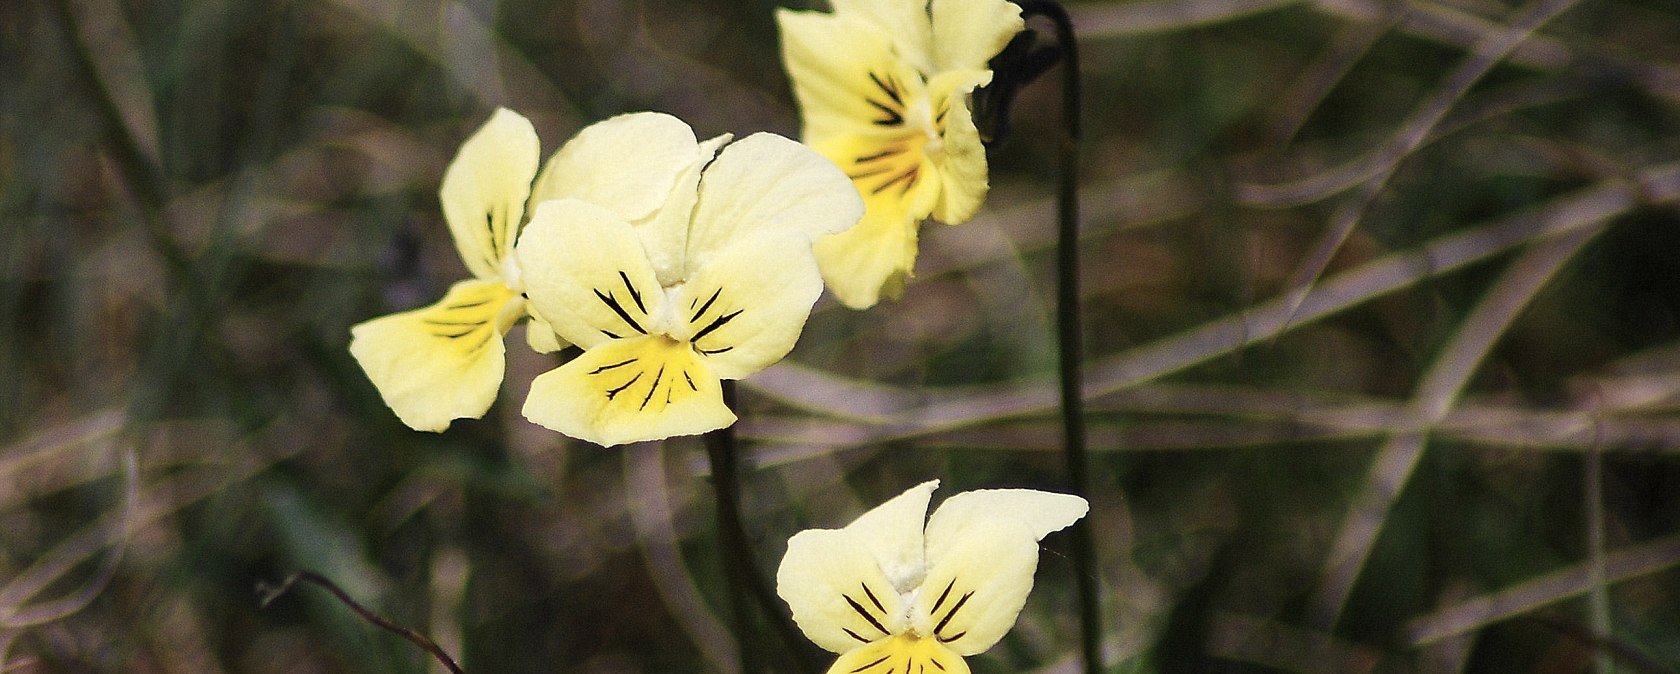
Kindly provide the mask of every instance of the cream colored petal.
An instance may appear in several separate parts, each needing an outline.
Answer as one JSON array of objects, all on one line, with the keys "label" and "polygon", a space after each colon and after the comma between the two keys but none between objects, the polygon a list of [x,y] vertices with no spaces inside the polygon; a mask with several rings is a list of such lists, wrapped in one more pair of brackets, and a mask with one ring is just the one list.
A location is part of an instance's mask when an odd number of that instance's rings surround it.
[{"label": "cream colored petal", "polygon": [[935,638],[958,654],[971,655],[987,650],[1012,628],[1032,586],[1039,553],[1037,543],[1028,530],[1017,521],[1002,520],[981,531],[954,541],[937,557],[930,554],[931,566],[914,604],[911,621],[918,633]]},{"label": "cream colored petal", "polygon": [[944,549],[966,536],[979,535],[1002,520],[1016,522],[1029,531],[1036,542],[1051,533],[1069,526],[1087,514],[1089,507],[1085,499],[1072,495],[1026,489],[991,489],[961,492],[943,501],[928,520],[927,537],[930,558],[937,560]]},{"label": "cream colored petal", "polygon": [[936,106],[936,112],[944,111],[942,130],[943,151],[936,163],[942,186],[931,212],[933,218],[948,224],[958,224],[968,221],[978,212],[989,190],[987,156],[971,113],[971,93],[974,88],[989,83],[991,75],[990,71],[963,71],[943,74],[929,83],[930,95]]},{"label": "cream colored petal", "polygon": [[972,69],[986,69],[990,60],[998,54],[1013,37],[1025,28],[1019,6],[1005,0],[933,0],[931,5],[933,51],[936,71]]},{"label": "cream colored petal", "polygon": [[923,532],[930,495],[939,483],[936,479],[913,487],[862,515],[843,529],[854,535],[872,554],[894,587],[901,592],[908,592],[920,584],[925,567],[925,541]]},{"label": "cream colored petal", "polygon": [[719,380],[688,346],[660,334],[608,341],[595,345],[568,363],[535,379],[522,411],[528,420],[565,435],[606,446],[703,433],[732,424],[736,417],[723,402]]},{"label": "cream colored petal", "polygon": [[906,217],[871,211],[854,229],[819,239],[813,247],[825,285],[840,302],[853,309],[866,309],[877,303],[883,296],[896,298],[911,274],[917,254],[918,221]]},{"label": "cream colored petal", "polygon": [[648,334],[666,299],[633,226],[601,206],[568,199],[541,202],[515,248],[525,290],[532,306],[560,338],[587,349],[606,340]]},{"label": "cream colored petal", "polygon": [[916,621],[920,629],[945,641],[955,651],[968,656],[988,649],[1011,628],[1030,590],[1038,556],[1037,542],[1048,534],[1072,524],[1088,512],[1086,500],[1075,496],[1030,490],[1008,489],[964,492],[945,500],[928,520],[926,538],[930,570],[917,600]]},{"label": "cream colored petal", "polygon": [[800,532],[792,537],[777,572],[777,593],[790,607],[794,620],[814,643],[830,652],[842,653],[866,643],[880,640],[905,627],[902,601],[858,535],[846,530],[813,529]]},{"label": "cream colored petal", "polygon": [[555,153],[546,163],[533,191],[533,201],[574,198],[608,208],[627,221],[634,222],[649,216],[665,202],[682,174],[693,167],[699,155],[699,147],[691,128],[676,117],[661,113],[640,112],[613,117],[585,127]]},{"label": "cream colored petal", "polygon": [[890,639],[859,646],[845,653],[827,670],[828,674],[967,674],[971,671],[962,657],[931,638],[920,638],[910,635],[900,635]]},{"label": "cream colored petal", "polygon": [[427,307],[374,319],[352,327],[351,353],[398,417],[413,429],[442,432],[454,418],[480,418],[494,401],[505,372],[505,350],[497,315],[516,295],[498,282],[470,280],[456,283],[440,302]]},{"label": "cream colored petal", "polygon": [[918,70],[931,73],[934,69],[930,45],[933,38],[928,3],[924,0],[832,0],[836,16],[864,18],[874,30],[891,38],[897,55]]},{"label": "cream colored petal", "polygon": [[923,97],[923,77],[915,68],[893,54],[890,36],[860,18],[814,12],[799,12],[783,9],[776,14],[781,31],[783,61],[801,112],[803,139],[808,142],[819,141],[835,136],[895,132],[903,126],[909,104]]},{"label": "cream colored petal", "polygon": [[444,215],[463,261],[476,277],[487,280],[499,277],[502,262],[513,246],[537,168],[540,145],[534,129],[525,118],[510,110],[498,108],[484,125],[465,141],[457,155],[445,171],[440,188],[440,201]]},{"label": "cream colored petal", "polygon": [[747,237],[774,232],[797,232],[809,241],[852,227],[863,214],[863,203],[848,179],[835,165],[807,147],[789,139],[761,132],[726,146],[702,174],[685,258],[689,273],[708,264],[706,258]]},{"label": "cream colored petal", "polygon": [[526,329],[527,344],[535,351],[539,353],[552,353],[563,349],[568,345],[553,330],[553,326],[534,311],[531,307],[527,306],[527,314],[530,319],[527,324]]},{"label": "cream colored petal", "polygon": [[678,177],[669,197],[661,208],[644,221],[635,223],[661,285],[668,287],[676,286],[683,281],[687,273],[685,257],[694,208],[699,196],[699,184],[703,167],[713,160],[720,148],[732,138],[728,133],[705,141],[700,146],[695,161]]},{"label": "cream colored petal", "polygon": [[682,312],[681,319],[687,321],[685,335],[721,379],[739,379],[760,370],[784,357],[793,347],[823,286],[809,240],[796,232],[753,236],[714,254],[708,264],[698,270],[673,298],[673,308]]}]

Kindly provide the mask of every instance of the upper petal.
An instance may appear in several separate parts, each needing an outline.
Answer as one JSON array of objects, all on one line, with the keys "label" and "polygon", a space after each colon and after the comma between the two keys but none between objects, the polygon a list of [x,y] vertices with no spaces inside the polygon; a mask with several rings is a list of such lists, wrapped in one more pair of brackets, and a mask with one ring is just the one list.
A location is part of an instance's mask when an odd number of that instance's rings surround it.
[{"label": "upper petal", "polygon": [[879,562],[881,568],[899,592],[908,592],[920,584],[926,565],[924,527],[930,495],[939,484],[938,480],[931,480],[913,487],[862,515],[845,527]]},{"label": "upper petal", "polygon": [[809,240],[797,233],[769,233],[742,240],[712,256],[675,295],[673,308],[685,312],[680,318],[688,322],[686,335],[698,353],[704,356],[721,379],[737,379],[752,374],[783,358],[793,347],[823,286]]},{"label": "upper petal", "polygon": [[1024,26],[1019,6],[1005,0],[932,0],[932,43],[936,71],[983,69]]},{"label": "upper petal", "polygon": [[842,653],[866,643],[878,641],[904,629],[905,621],[900,595],[895,591],[860,535],[847,530],[812,529],[800,532],[789,539],[787,552],[777,570],[777,593],[790,607],[794,620],[815,644],[832,652]]},{"label": "upper petal", "polygon": [[382,317],[353,326],[349,350],[377,388],[385,401],[405,424],[417,430],[444,431],[454,418],[480,418],[494,401],[504,375],[505,354],[499,315],[516,295],[498,282],[470,280],[456,283],[441,301],[428,307]]},{"label": "upper petal", "polygon": [[862,134],[897,131],[904,124],[910,102],[921,97],[923,77],[915,68],[894,54],[890,36],[858,16],[781,10],[776,13],[781,32],[783,61],[801,112],[803,140],[810,142],[844,134]]},{"label": "upper petal", "polygon": [[863,203],[847,177],[832,163],[800,143],[772,134],[756,133],[725,147],[702,174],[685,258],[690,272],[705,265],[707,257],[742,239],[766,232],[798,232],[808,241],[852,227],[863,214]]},{"label": "upper petal", "polygon": [[534,379],[522,411],[528,420],[563,434],[605,446],[702,433],[729,425],[736,418],[723,401],[719,380],[687,346],[661,334],[606,341],[596,345],[566,364]]},{"label": "upper petal", "polygon": [[681,173],[665,203],[647,220],[635,223],[661,285],[671,287],[681,284],[687,273],[685,256],[695,205],[699,197],[699,183],[704,167],[714,159],[719,149],[732,139],[729,134],[723,134],[701,143],[695,162]]},{"label": "upper petal", "polygon": [[676,117],[662,113],[641,112],[616,116],[585,127],[555,153],[544,166],[533,193],[533,202],[555,199],[574,198],[607,208],[628,222],[636,222],[650,215],[667,200],[681,175],[694,166],[700,155],[699,146],[691,128]]},{"label": "upper petal", "polygon": [[475,276],[481,279],[498,278],[502,261],[513,245],[536,171],[540,149],[538,138],[529,121],[511,110],[499,107],[484,125],[465,141],[457,155],[445,171],[440,188],[440,200],[443,212],[463,261]]},{"label": "upper petal", "polygon": [[542,201],[520,239],[516,250],[526,292],[535,310],[561,338],[586,349],[609,339],[650,333],[666,299],[634,228],[607,208],[574,199]]},{"label": "upper petal", "polygon": [[860,17],[872,24],[875,30],[891,39],[896,53],[902,59],[924,73],[934,71],[934,66],[930,46],[933,37],[927,0],[831,0],[836,15],[844,17]]},{"label": "upper petal", "polygon": [[1018,523],[1029,532],[1035,542],[1044,536],[1069,526],[1087,514],[1089,507],[1085,499],[1072,495],[1026,489],[987,489],[961,492],[943,501],[928,520],[926,531],[930,558],[937,559],[944,548],[963,538],[985,530],[1000,522],[1007,521]]}]

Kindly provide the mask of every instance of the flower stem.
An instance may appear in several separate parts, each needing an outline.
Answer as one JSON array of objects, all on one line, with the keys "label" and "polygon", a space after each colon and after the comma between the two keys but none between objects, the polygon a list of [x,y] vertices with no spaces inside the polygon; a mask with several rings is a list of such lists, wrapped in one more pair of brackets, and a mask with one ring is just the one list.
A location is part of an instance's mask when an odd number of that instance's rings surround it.
[{"label": "flower stem", "polygon": [[323,588],[369,623],[398,635],[420,647],[431,655],[453,674],[465,674],[460,666],[435,642],[423,634],[397,624],[365,607],[350,597],[348,593],[331,580],[312,571],[299,571],[286,578],[277,585],[259,584],[260,604],[265,607],[300,581],[314,584]]},{"label": "flower stem", "polygon": [[[1063,133],[1060,142],[1058,189],[1058,254],[1057,313],[1060,396],[1064,437],[1064,455],[1069,486],[1074,494],[1089,499],[1089,466],[1082,394],[1082,328],[1080,309],[1078,240],[1079,236],[1078,175],[1079,148],[1082,135],[1080,115],[1081,109],[1077,47],[1071,20],[1064,7],[1050,0],[1018,0],[1024,18],[1043,17],[1054,24],[1058,45],[1061,49]],[[1070,528],[1078,589],[1081,624],[1081,648],[1086,674],[1096,674],[1102,670],[1101,646],[1100,585],[1098,581],[1091,518],[1084,518]]]},{"label": "flower stem", "polygon": [[[742,672],[749,674],[764,671],[764,664],[756,645],[761,643],[753,610],[754,603],[761,611],[800,669],[812,669],[798,631],[759,570],[741,514],[738,452],[734,425],[705,433],[703,439],[710,463],[716,503],[716,525],[720,542],[722,561],[728,581]],[[735,381],[722,381],[725,404],[732,410],[738,410]]]}]

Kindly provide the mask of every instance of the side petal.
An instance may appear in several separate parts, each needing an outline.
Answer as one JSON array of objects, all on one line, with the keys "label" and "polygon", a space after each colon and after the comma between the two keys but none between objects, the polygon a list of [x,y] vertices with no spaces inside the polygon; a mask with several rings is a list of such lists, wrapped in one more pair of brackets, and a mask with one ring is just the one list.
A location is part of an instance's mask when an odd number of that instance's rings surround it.
[{"label": "side petal", "polygon": [[769,133],[756,133],[725,147],[702,174],[686,255],[690,272],[706,264],[706,257],[746,237],[769,232],[798,232],[808,241],[852,227],[863,214],[863,203],[847,177],[831,162],[797,142]]},{"label": "side petal", "polygon": [[634,227],[604,207],[572,199],[541,202],[515,248],[526,294],[535,310],[560,338],[587,349],[610,339],[649,334],[666,299]]},{"label": "side petal", "polygon": [[788,540],[788,548],[777,570],[777,593],[790,607],[794,620],[814,643],[830,652],[845,653],[861,645],[882,640],[905,628],[902,601],[858,535],[845,530],[812,529],[800,532]]},{"label": "side petal", "polygon": [[917,254],[919,220],[880,211],[871,211],[855,228],[819,239],[813,247],[825,285],[840,302],[853,309],[866,309],[876,304],[883,296],[896,298],[902,290],[907,279],[912,273]]},{"label": "side petal", "polygon": [[932,0],[932,38],[935,67],[937,71],[969,69],[983,69],[1024,26],[1019,6],[1005,0]]},{"label": "side petal", "polygon": [[970,531],[970,535],[951,542],[938,556],[929,555],[932,562],[911,613],[913,625],[917,632],[936,640],[960,655],[972,655],[987,650],[1012,628],[1031,588],[1039,554],[1037,543],[1023,526],[1013,521],[1001,521],[984,531]]},{"label": "side petal", "polygon": [[846,652],[827,670],[827,674],[949,674],[970,674],[970,670],[963,658],[934,639],[900,635],[889,639],[858,647]]},{"label": "side petal", "polygon": [[497,318],[506,304],[518,296],[498,282],[470,280],[456,283],[441,301],[428,307],[378,318],[353,326],[349,350],[391,408],[405,424],[417,430],[441,432],[456,418],[481,418],[495,399],[505,371],[505,347]]},{"label": "side petal", "polygon": [[527,324],[526,329],[527,344],[538,353],[552,353],[564,349],[567,345],[554,331],[553,326],[534,311],[531,307],[527,306],[527,313],[530,319]]},{"label": "side petal", "polygon": [[931,480],[911,488],[860,516],[843,529],[854,535],[877,561],[894,588],[901,592],[908,592],[921,584],[925,565],[925,550],[924,527],[930,495],[939,484],[939,480]]},{"label": "side petal", "polygon": [[989,190],[988,166],[985,149],[972,118],[971,95],[973,89],[991,81],[991,71],[961,71],[942,74],[929,83],[929,89],[936,111],[943,110],[940,133],[943,143],[943,151],[937,161],[937,171],[941,184],[937,200],[931,207],[931,217],[948,224],[960,224],[972,218],[982,205]]},{"label": "side petal", "polygon": [[457,155],[445,171],[440,188],[440,201],[444,215],[463,261],[476,277],[487,280],[499,277],[502,261],[512,248],[537,168],[540,145],[532,124],[521,115],[499,107],[484,125],[465,141]]},{"label": "side petal", "polygon": [[935,510],[927,525],[927,553],[931,568],[918,601],[917,617],[928,631],[963,655],[981,652],[996,642],[1013,624],[1030,590],[1038,556],[1037,542],[1050,533],[1068,526],[1088,513],[1088,502],[1077,496],[1022,489],[964,491],[948,499]]},{"label": "side petal", "polygon": [[699,155],[699,147],[691,128],[676,117],[662,113],[641,112],[616,116],[585,127],[555,153],[546,163],[533,191],[533,202],[557,199],[574,198],[608,208],[627,221],[634,222],[650,215],[666,201],[681,174],[693,166]]},{"label": "side petal", "polygon": [[922,75],[911,65],[894,54],[890,36],[861,18],[832,14],[781,9],[777,12],[783,60],[801,113],[803,139],[811,143],[835,136],[895,131],[904,126],[909,104],[922,96]]},{"label": "side petal", "polygon": [[752,374],[783,358],[794,346],[823,287],[809,240],[796,233],[763,234],[738,242],[711,257],[675,295],[673,309],[684,312],[687,339],[722,379],[738,379]]},{"label": "side petal", "polygon": [[689,347],[659,334],[610,341],[594,346],[561,367],[534,379],[522,413],[532,422],[568,436],[607,446],[702,433],[729,425],[736,417],[723,402],[720,381]]}]

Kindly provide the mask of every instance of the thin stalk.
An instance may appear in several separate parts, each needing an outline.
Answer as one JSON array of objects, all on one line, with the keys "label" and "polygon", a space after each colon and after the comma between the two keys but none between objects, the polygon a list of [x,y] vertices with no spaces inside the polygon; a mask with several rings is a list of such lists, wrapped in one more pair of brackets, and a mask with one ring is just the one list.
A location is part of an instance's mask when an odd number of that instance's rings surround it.
[{"label": "thin stalk", "polygon": [[[738,454],[735,427],[731,426],[705,433],[703,440],[710,461],[712,482],[716,501],[716,524],[720,541],[721,555],[728,584],[742,671],[747,674],[764,671],[764,662],[756,645],[761,643],[753,613],[754,604],[761,611],[790,654],[797,660],[804,660],[803,640],[768,583],[760,573],[741,514]],[[738,410],[735,381],[725,380],[721,386],[725,403],[731,410]],[[800,662],[802,666],[812,663]]]},{"label": "thin stalk", "polygon": [[[1090,482],[1082,390],[1082,325],[1080,310],[1078,237],[1079,233],[1078,177],[1079,149],[1082,137],[1079,69],[1077,46],[1070,17],[1062,6],[1048,0],[1027,0],[1019,3],[1025,18],[1044,17],[1053,23],[1061,52],[1063,133],[1060,140],[1058,195],[1057,313],[1060,401],[1067,480],[1073,493],[1089,500]],[[1103,668],[1101,645],[1100,586],[1096,572],[1095,546],[1089,517],[1070,527],[1076,573],[1081,624],[1081,651],[1086,674],[1098,674]]]},{"label": "thin stalk", "polygon": [[349,594],[332,581],[314,572],[301,571],[291,575],[275,586],[259,584],[260,604],[265,607],[274,600],[291,589],[299,581],[311,583],[323,588],[365,620],[381,628],[396,634],[424,649],[453,674],[464,674],[463,670],[444,650],[428,637],[416,631],[397,624],[365,607],[351,598]]}]

